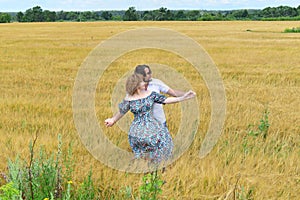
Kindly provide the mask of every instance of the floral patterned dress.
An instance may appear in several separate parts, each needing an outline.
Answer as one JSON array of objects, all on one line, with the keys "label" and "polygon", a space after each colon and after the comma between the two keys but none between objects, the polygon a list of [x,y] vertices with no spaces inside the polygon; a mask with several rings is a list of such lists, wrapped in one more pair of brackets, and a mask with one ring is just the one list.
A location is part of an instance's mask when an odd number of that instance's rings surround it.
[{"label": "floral patterned dress", "polygon": [[172,156],[173,142],[168,130],[166,126],[162,124],[157,120],[153,117],[152,108],[154,103],[158,103],[162,104],[166,98],[165,96],[155,92],[152,92],[149,96],[140,99],[134,100],[123,100],[119,105],[119,109],[121,114],[125,114],[129,109],[134,115],[134,119],[130,127],[128,135],[129,143],[131,147],[136,158],[143,158],[149,160],[154,163],[159,163],[164,160],[168,160]]}]

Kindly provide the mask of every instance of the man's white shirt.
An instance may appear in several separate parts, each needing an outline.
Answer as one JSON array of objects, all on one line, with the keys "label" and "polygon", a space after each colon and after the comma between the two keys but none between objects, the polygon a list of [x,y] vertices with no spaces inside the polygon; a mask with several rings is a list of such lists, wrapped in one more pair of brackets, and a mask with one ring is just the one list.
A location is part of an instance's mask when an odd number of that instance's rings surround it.
[{"label": "man's white shirt", "polygon": [[[147,90],[153,91],[158,93],[162,93],[160,92],[167,94],[168,90],[170,89],[165,83],[158,79],[152,78],[148,85]],[[153,116],[162,123],[164,123],[166,122],[166,118],[164,113],[163,106],[162,104],[154,103],[153,108]]]}]

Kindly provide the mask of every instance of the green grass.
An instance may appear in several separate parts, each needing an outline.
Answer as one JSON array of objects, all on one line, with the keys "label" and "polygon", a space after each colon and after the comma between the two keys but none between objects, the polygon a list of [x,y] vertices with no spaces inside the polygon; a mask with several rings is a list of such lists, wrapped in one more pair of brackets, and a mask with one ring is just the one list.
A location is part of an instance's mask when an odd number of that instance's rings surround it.
[{"label": "green grass", "polygon": [[288,28],[283,31],[286,33],[300,33],[300,27],[294,27],[292,28]]}]

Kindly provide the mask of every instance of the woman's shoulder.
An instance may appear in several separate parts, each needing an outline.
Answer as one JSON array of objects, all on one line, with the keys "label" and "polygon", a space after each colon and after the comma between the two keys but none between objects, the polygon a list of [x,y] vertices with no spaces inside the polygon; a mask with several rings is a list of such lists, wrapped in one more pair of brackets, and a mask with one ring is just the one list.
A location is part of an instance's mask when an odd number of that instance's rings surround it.
[{"label": "woman's shoulder", "polygon": [[148,95],[150,96],[154,96],[158,94],[160,94],[155,91],[150,91],[152,92]]},{"label": "woman's shoulder", "polygon": [[150,95],[148,96],[151,98],[155,98],[163,96],[163,95],[155,91],[152,91]]},{"label": "woman's shoulder", "polygon": [[128,94],[126,94],[123,100],[124,101],[129,101],[130,99],[130,95]]},{"label": "woman's shoulder", "polygon": [[136,96],[138,97],[130,95],[126,95],[126,98],[125,96],[124,101],[135,101],[148,98],[149,97],[153,95],[153,91],[147,91],[146,93],[140,96]]}]

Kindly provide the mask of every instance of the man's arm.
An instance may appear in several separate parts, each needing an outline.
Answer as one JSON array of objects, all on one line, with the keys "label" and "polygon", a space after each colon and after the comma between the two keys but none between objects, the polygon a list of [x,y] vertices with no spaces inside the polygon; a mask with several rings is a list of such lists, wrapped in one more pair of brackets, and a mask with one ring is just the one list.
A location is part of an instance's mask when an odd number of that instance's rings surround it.
[{"label": "man's arm", "polygon": [[183,96],[186,92],[180,90],[176,90],[171,88],[162,81],[158,79],[155,79],[155,83],[159,86],[158,90],[163,93],[167,94],[174,97],[178,97]]}]

